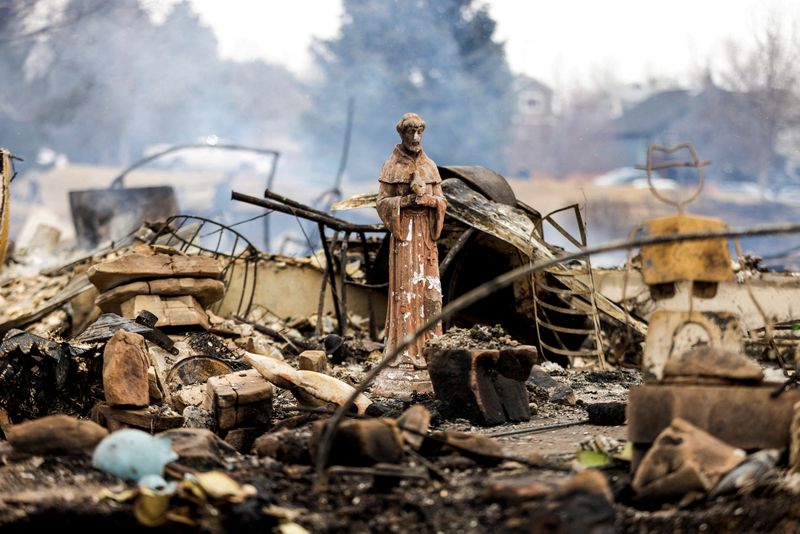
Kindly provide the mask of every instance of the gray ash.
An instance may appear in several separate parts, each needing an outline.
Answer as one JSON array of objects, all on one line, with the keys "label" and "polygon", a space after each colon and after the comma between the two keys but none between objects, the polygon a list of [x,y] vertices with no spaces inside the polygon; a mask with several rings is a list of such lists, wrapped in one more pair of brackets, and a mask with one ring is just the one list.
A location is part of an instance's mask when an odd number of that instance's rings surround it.
[{"label": "gray ash", "polygon": [[502,349],[516,347],[521,344],[512,338],[500,325],[475,325],[468,329],[453,327],[441,336],[428,340],[425,348],[448,349]]}]

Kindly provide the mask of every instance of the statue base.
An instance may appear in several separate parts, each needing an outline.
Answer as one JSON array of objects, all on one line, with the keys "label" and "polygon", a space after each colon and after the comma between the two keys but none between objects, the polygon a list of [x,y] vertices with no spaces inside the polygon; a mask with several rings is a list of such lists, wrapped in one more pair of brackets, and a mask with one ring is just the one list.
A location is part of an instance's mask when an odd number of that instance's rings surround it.
[{"label": "statue base", "polygon": [[397,367],[390,367],[383,370],[376,378],[373,386],[371,390],[371,395],[388,398],[392,398],[411,402],[413,393],[422,394],[430,394],[434,392],[428,371],[424,369],[420,369]]}]

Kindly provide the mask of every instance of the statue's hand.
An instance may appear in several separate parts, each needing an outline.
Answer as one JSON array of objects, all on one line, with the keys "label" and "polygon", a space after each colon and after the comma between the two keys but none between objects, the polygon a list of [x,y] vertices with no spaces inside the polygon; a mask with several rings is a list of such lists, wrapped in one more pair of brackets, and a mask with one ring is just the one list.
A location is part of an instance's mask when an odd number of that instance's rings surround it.
[{"label": "statue's hand", "polygon": [[401,197],[400,202],[400,207],[403,208],[416,205],[416,196],[412,194],[408,194],[410,195],[405,195]]},{"label": "statue's hand", "polygon": [[432,208],[437,206],[437,202],[435,197],[431,195],[420,195],[415,198],[415,204],[418,206],[428,207],[432,207]]}]

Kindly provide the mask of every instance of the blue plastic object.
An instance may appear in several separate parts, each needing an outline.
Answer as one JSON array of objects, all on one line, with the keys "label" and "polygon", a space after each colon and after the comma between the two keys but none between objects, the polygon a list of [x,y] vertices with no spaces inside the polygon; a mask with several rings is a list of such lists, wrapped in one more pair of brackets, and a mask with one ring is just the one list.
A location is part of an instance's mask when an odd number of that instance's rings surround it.
[{"label": "blue plastic object", "polygon": [[123,429],[110,434],[100,442],[93,452],[92,465],[101,470],[125,479],[136,481],[147,475],[162,475],[165,465],[177,459],[178,455],[172,450],[171,441],[168,437],[155,437],[143,431],[135,429]]}]

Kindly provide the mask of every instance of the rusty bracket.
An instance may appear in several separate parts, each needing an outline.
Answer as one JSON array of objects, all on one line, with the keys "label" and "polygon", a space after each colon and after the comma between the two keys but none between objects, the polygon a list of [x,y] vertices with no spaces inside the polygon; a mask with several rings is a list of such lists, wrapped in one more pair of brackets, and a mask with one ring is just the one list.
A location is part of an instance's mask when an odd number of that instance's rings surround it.
[{"label": "rusty bracket", "polygon": [[151,312],[144,310],[136,317],[135,322],[148,328],[148,331],[142,332],[142,336],[151,341],[163,349],[174,355],[179,355],[179,350],[174,346],[174,342],[165,334],[160,330],[155,327],[158,318]]}]

